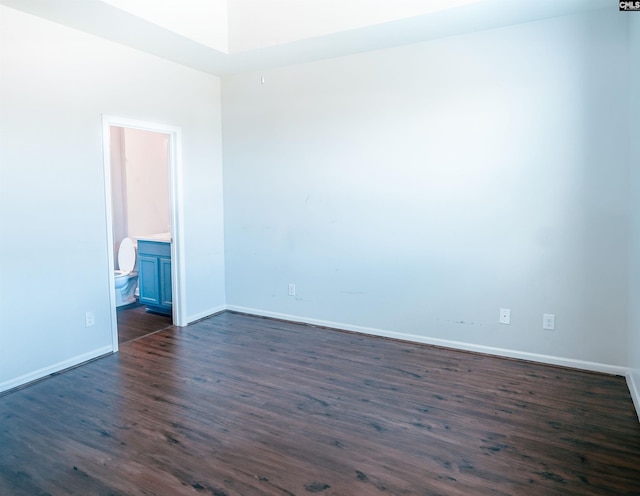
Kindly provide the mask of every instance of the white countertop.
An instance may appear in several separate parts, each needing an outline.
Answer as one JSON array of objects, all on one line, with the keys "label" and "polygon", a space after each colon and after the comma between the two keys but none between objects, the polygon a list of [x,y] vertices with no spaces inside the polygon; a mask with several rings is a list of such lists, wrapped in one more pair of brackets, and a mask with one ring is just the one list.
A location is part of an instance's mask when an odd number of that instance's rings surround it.
[{"label": "white countertop", "polygon": [[143,240],[141,241],[146,241],[163,242],[170,243],[171,241],[171,233],[167,232],[168,233],[163,233],[141,236],[140,236],[136,238],[138,241]]}]

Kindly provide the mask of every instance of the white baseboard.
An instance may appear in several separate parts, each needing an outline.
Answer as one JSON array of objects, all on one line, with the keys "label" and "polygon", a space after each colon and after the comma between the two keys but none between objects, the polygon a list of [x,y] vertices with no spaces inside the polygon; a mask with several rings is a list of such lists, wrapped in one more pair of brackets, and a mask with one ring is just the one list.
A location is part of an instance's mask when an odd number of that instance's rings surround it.
[{"label": "white baseboard", "polygon": [[600,363],[512,350],[469,343],[435,338],[368,327],[350,325],[341,323],[309,318],[232,305],[226,305],[228,310],[266,317],[344,330],[420,343],[452,348],[460,350],[469,351],[504,357],[526,360],[541,363],[568,367],[622,376],[627,376],[628,368]]},{"label": "white baseboard", "polygon": [[187,325],[194,322],[211,316],[218,313],[225,311],[228,307],[225,305],[220,305],[204,311],[197,314],[187,316],[186,323]]},{"label": "white baseboard", "polygon": [[[429,337],[374,328],[352,325],[245,307],[234,305],[221,305],[188,317],[187,322],[191,323],[226,310],[324,327],[350,331],[376,336],[386,337],[408,341],[488,354],[497,356],[527,360],[540,363],[563,366],[592,371],[624,376],[630,392],[636,412],[640,421],[640,391],[629,368],[599,363],[525,352]],[[0,393],[26,384],[107,354],[113,351],[112,346],[106,346],[52,365],[10,380],[0,383]]]},{"label": "white baseboard", "polygon": [[52,374],[81,364],[91,360],[111,353],[113,350],[111,345],[109,345],[92,351],[57,363],[10,380],[0,383],[0,392],[4,392],[13,388],[21,386],[48,376]]},{"label": "white baseboard", "polygon": [[634,376],[631,370],[628,370],[626,377],[627,383],[633,402],[639,420],[640,422],[640,391],[634,379]]}]

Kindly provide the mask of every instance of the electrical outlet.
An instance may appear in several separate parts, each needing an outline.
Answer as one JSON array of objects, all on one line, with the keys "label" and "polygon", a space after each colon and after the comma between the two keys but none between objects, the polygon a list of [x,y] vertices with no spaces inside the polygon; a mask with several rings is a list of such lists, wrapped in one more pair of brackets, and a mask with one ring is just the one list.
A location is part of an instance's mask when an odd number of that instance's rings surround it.
[{"label": "electrical outlet", "polygon": [[499,319],[499,323],[504,324],[510,324],[510,309],[501,308],[500,311]]},{"label": "electrical outlet", "polygon": [[87,311],[85,315],[85,326],[88,327],[95,326],[95,316],[93,312]]},{"label": "electrical outlet", "polygon": [[555,315],[553,314],[543,314],[543,329],[548,330],[555,330]]},{"label": "electrical outlet", "polygon": [[288,286],[288,295],[291,296],[295,296],[296,294],[296,287],[294,283],[289,283]]}]

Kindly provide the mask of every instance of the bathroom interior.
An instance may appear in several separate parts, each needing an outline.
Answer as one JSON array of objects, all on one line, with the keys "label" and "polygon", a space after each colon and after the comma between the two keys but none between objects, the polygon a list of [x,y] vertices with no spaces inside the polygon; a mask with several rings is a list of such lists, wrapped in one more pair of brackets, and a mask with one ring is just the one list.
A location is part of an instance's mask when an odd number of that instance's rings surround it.
[{"label": "bathroom interior", "polygon": [[112,209],[112,225],[114,246],[115,298],[118,326],[118,342],[123,343],[163,329],[172,325],[171,306],[170,223],[170,206],[168,158],[169,135],[145,130],[110,126],[110,138]]}]

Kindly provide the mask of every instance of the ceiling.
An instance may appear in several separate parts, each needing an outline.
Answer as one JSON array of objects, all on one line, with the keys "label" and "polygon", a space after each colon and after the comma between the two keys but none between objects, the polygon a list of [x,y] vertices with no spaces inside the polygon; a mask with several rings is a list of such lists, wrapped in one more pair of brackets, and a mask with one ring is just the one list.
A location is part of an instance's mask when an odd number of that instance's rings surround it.
[{"label": "ceiling", "polygon": [[301,0],[0,0],[1,4],[156,55],[213,75],[223,75],[278,67],[406,44],[596,9],[617,7],[618,3],[608,0]]}]

